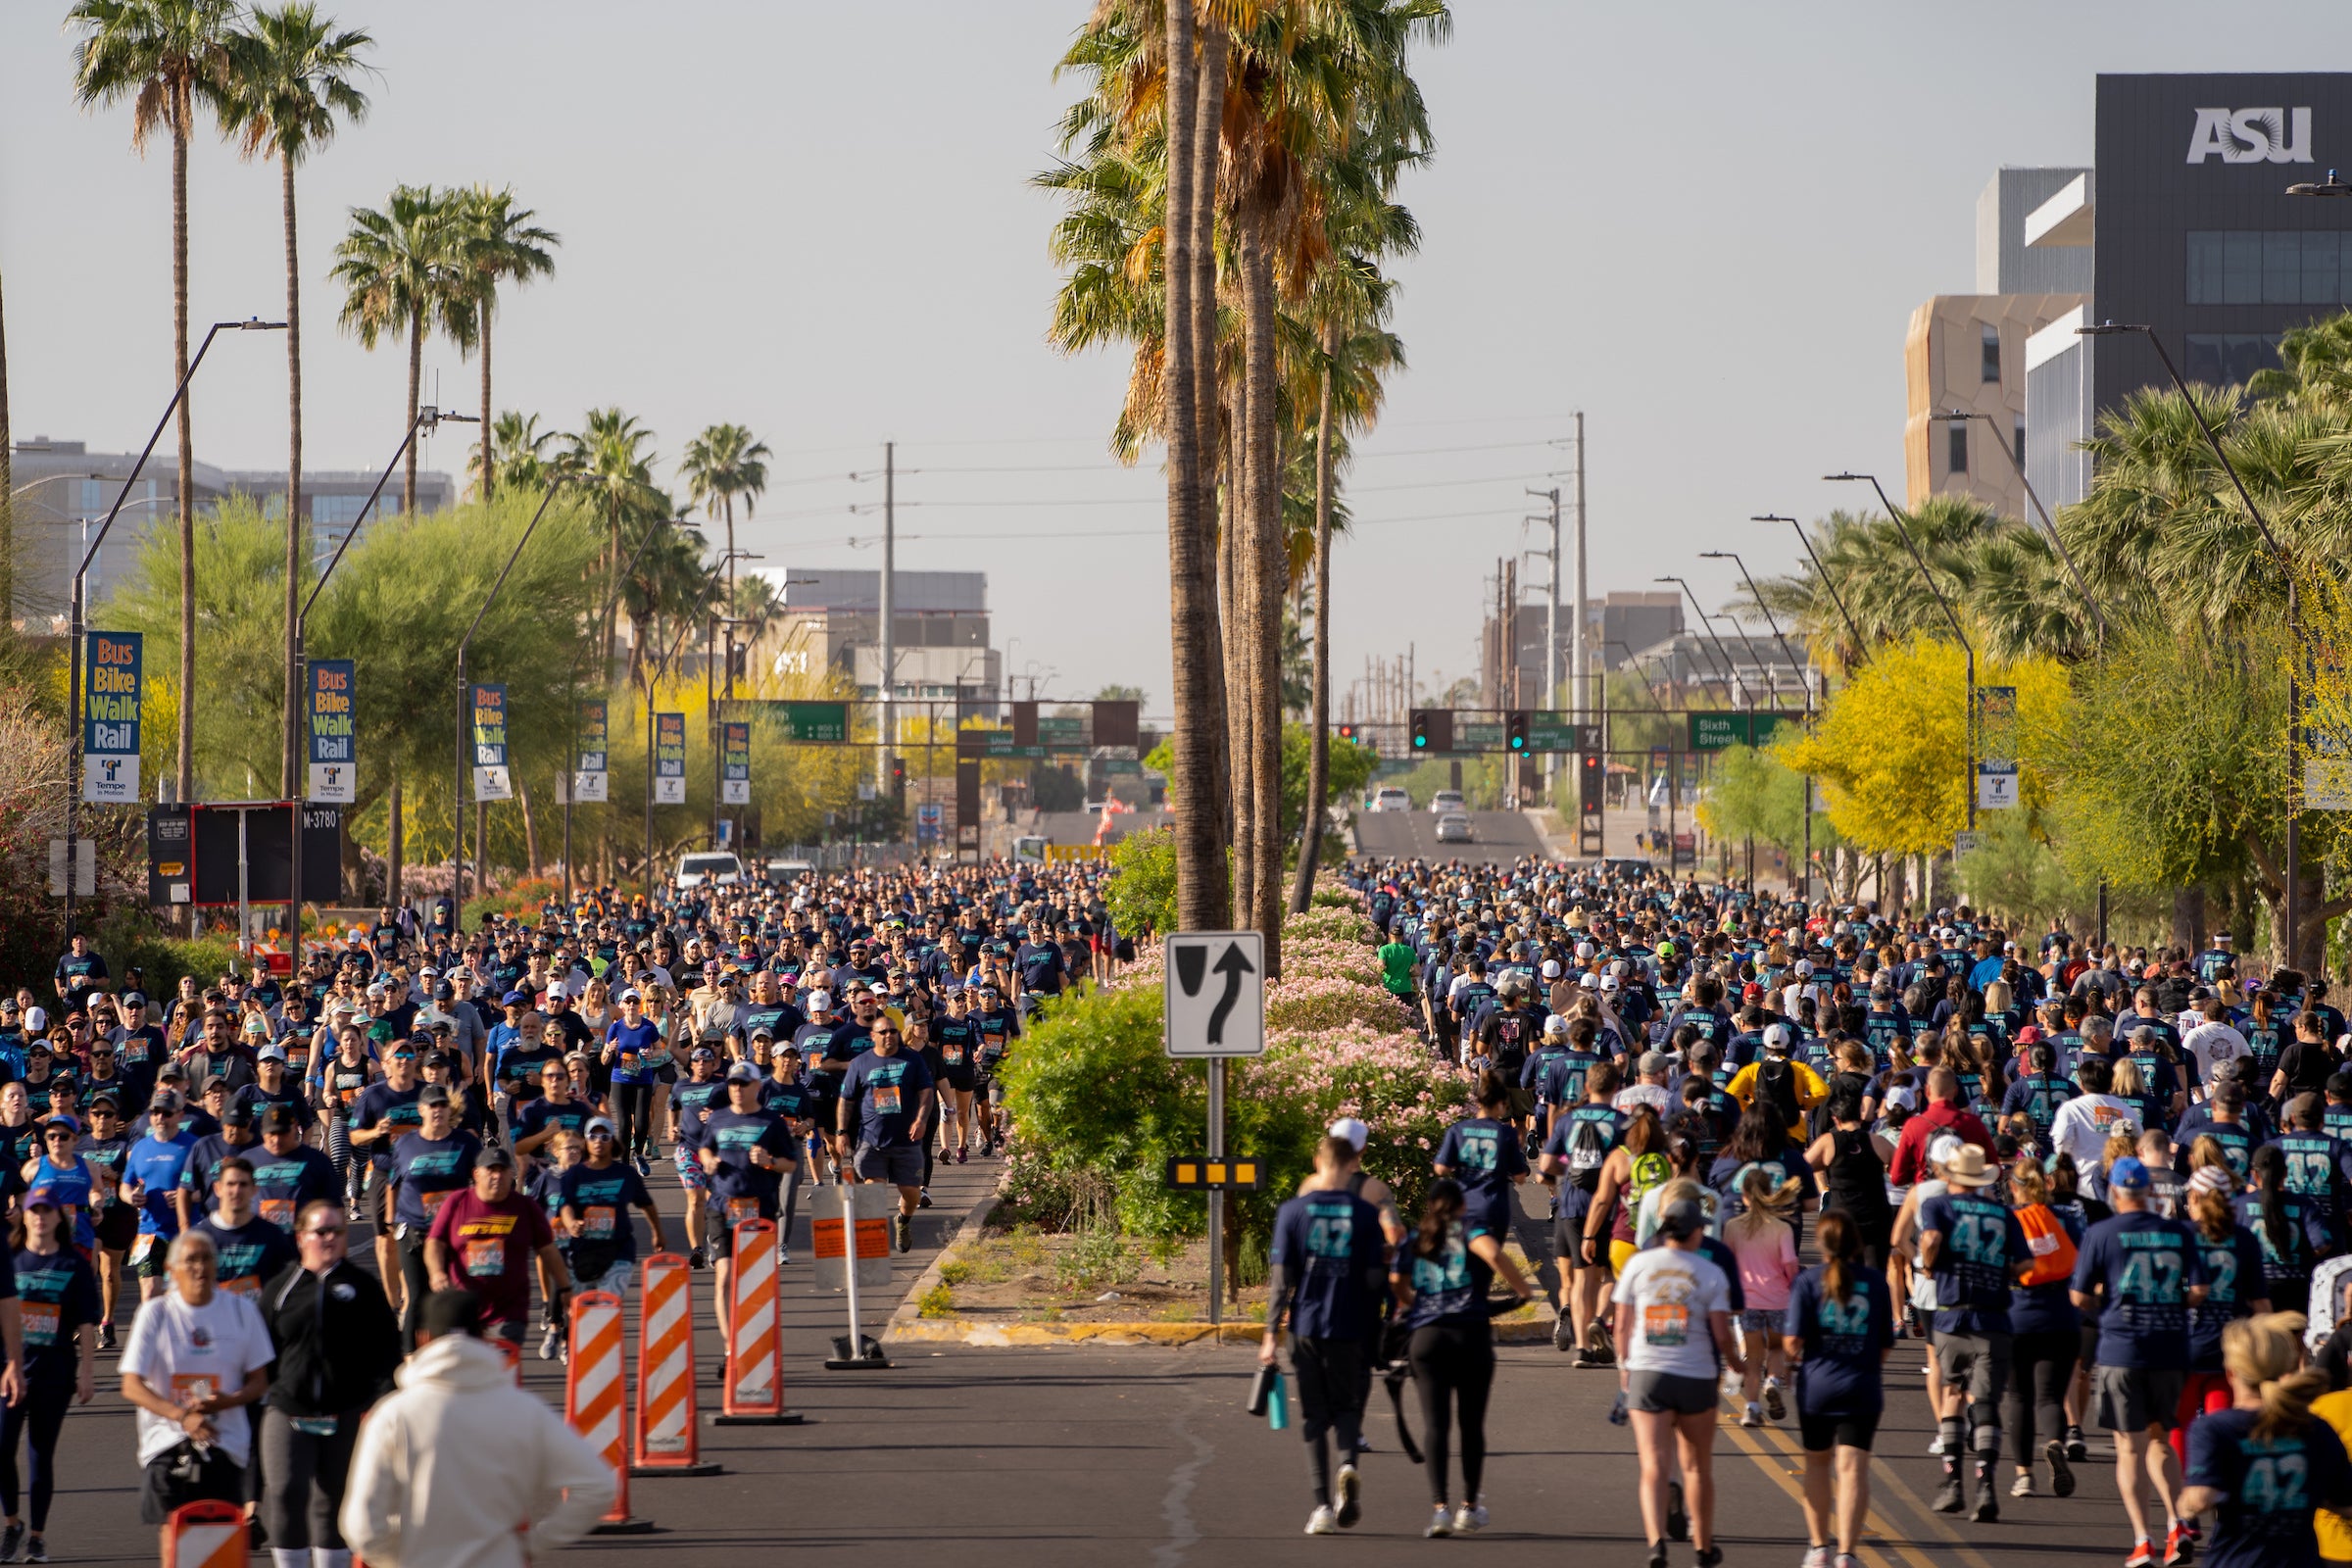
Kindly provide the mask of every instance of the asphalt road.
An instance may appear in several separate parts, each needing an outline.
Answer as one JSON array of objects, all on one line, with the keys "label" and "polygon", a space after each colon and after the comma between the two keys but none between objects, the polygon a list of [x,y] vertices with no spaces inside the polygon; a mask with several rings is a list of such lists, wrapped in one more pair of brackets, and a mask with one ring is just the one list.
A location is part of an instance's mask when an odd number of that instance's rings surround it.
[{"label": "asphalt road", "polygon": [[[1424,1473],[1402,1457],[1385,1398],[1375,1394],[1363,1521],[1343,1540],[1309,1541],[1300,1536],[1310,1501],[1300,1442],[1243,1411],[1253,1357],[1247,1348],[899,1348],[892,1371],[834,1373],[821,1368],[831,1335],[847,1332],[842,1297],[811,1290],[804,1214],[783,1279],[787,1394],[804,1426],[703,1430],[703,1456],[725,1465],[722,1476],[634,1481],[631,1503],[659,1533],[585,1543],[580,1556],[659,1552],[677,1568],[740,1568],[747,1550],[787,1546],[795,1563],[872,1568],[878,1562],[946,1559],[961,1568],[1287,1563],[1319,1553],[1364,1565],[1425,1561],[1431,1550],[1467,1549],[1496,1560],[1556,1568],[1563,1543],[1593,1544],[1614,1563],[1643,1561],[1632,1436],[1605,1421],[1616,1379],[1574,1369],[1547,1346],[1504,1347],[1491,1419],[1486,1494],[1494,1523],[1479,1542],[1442,1546],[1419,1537],[1429,1509]],[[2100,1559],[2128,1546],[2101,1441],[2075,1499],[2007,1499],[1997,1526],[1943,1519],[1924,1506],[1937,1481],[1914,1344],[1899,1349],[1876,1465],[1877,1534],[1863,1557],[1869,1568],[1994,1568]],[[128,1407],[112,1392],[68,1420],[50,1543],[56,1561],[154,1563],[154,1536],[137,1523]],[[1728,1416],[1717,1445],[1718,1517],[1730,1563],[1796,1564],[1805,1544],[1793,1479],[1801,1465],[1792,1428],[1743,1432]],[[869,1332],[996,1177],[993,1160],[943,1169],[893,1290],[866,1294]],[[698,1366],[707,1395],[718,1342],[698,1273]],[[526,1359],[526,1385],[561,1405],[558,1369]],[[1541,1189],[1533,1189],[1521,1238],[1542,1256]],[[675,1213],[675,1183],[656,1182],[665,1211]],[[102,1359],[101,1390],[113,1385],[112,1355]]]},{"label": "asphalt road", "polygon": [[1440,843],[1436,837],[1437,815],[1425,810],[1395,812],[1359,811],[1355,823],[1360,855],[1375,859],[1418,858],[1434,861],[1461,860],[1469,864],[1509,863],[1525,856],[1541,858],[1546,854],[1544,839],[1530,820],[1517,811],[1469,811],[1474,841],[1467,843]]}]

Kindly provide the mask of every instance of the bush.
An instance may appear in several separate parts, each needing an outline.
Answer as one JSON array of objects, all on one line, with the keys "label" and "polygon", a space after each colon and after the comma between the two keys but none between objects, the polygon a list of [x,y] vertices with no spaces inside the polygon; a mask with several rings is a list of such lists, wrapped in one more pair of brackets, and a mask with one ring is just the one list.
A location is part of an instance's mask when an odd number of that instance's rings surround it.
[{"label": "bush", "polygon": [[1360,908],[1326,906],[1312,906],[1307,911],[1287,916],[1282,928],[1286,944],[1307,939],[1327,940],[1361,946],[1371,943],[1375,929]]},{"label": "bush", "polygon": [[1268,989],[1266,997],[1266,1024],[1270,1031],[1310,1032],[1354,1027],[1392,1037],[1409,1029],[1409,1018],[1401,1004],[1382,987],[1353,980],[1311,976],[1302,978],[1287,978]]},{"label": "bush", "polygon": [[1310,894],[1310,909],[1333,908],[1361,910],[1362,899],[1352,891],[1339,888],[1317,886]]},{"label": "bush", "polygon": [[1109,858],[1112,873],[1104,882],[1104,900],[1118,933],[1140,940],[1150,935],[1177,929],[1177,867],[1174,830],[1163,828],[1128,835],[1112,851]]}]

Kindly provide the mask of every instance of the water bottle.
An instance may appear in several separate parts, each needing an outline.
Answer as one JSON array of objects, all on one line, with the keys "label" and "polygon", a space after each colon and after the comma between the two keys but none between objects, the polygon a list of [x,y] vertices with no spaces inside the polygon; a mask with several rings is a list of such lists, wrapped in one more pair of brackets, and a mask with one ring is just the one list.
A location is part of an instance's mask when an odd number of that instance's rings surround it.
[{"label": "water bottle", "polygon": [[1627,1396],[1622,1388],[1615,1396],[1608,1418],[1609,1423],[1616,1426],[1628,1425]]}]

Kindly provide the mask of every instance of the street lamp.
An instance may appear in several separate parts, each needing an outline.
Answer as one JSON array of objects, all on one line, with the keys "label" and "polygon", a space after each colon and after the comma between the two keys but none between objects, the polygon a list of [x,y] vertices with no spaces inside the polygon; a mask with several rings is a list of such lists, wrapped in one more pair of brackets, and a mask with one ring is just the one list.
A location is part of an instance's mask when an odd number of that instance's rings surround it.
[{"label": "street lamp", "polygon": [[1968,827],[1973,833],[1978,818],[1975,738],[1976,654],[1951,606],[1935,580],[1901,514],[1874,476],[1850,471],[1825,475],[1825,482],[1868,482],[1879,497],[1963,650],[1966,662],[1966,769],[1964,785]]},{"label": "street lamp", "polygon": [[295,760],[292,795],[293,815],[289,860],[291,953],[298,967],[302,957],[302,809],[308,801],[308,760],[301,758],[301,710],[307,698],[307,655],[305,647],[307,620],[322,589],[376,505],[389,479],[420,428],[431,434],[442,419],[479,423],[477,416],[442,412],[432,405],[420,405],[396,451],[314,584],[295,617],[285,694],[286,755]]},{"label": "street lamp", "polygon": [[[2034,489],[2010,441],[2004,438],[1991,415],[1953,408],[1945,414],[1930,416],[1932,419],[1949,424],[1962,424],[1971,419],[1982,419],[1994,434],[1994,443],[2003,453],[2019,479],[2033,508],[2099,628],[2102,642],[2109,629],[2101,607],[2090,591],[2056,529],[2050,515]],[[2352,184],[2344,189],[2352,192]]]},{"label": "street lamp", "polygon": [[[574,799],[578,782],[577,720],[576,694],[580,663],[591,644],[585,642],[575,657],[567,685],[574,705],[567,729],[570,738],[564,795],[564,901],[566,907],[571,905],[573,860],[572,839]],[[601,626],[616,606],[618,597],[645,549],[663,527],[696,529],[700,526],[687,517],[652,519],[615,578],[606,605],[592,624]]]},{"label": "street lamp", "polygon": [[1821,558],[1814,550],[1809,537],[1801,523],[1793,517],[1781,514],[1753,514],[1749,521],[1786,522],[1791,525],[1846,628],[1856,645],[1856,663],[1868,662],[1869,646],[1856,626]]},{"label": "street lamp", "polygon": [[2335,170],[2329,169],[2323,182],[2295,182],[2286,187],[2285,194],[2298,197],[2337,197],[2352,196],[2352,183],[2340,179]]},{"label": "street lamp", "polygon": [[[523,550],[562,485],[573,476],[560,471],[550,481],[545,495],[457,648],[456,669],[458,712],[453,780],[453,927],[462,935],[465,883],[464,857],[465,781],[469,701],[466,667],[470,642]],[[477,833],[476,854],[482,853]]]},{"label": "street lamp", "polygon": [[264,322],[257,318],[241,322],[214,322],[178,382],[162,416],[72,578],[69,616],[69,751],[66,788],[65,858],[65,927],[69,947],[75,928],[75,868],[82,740],[86,720],[80,664],[85,628],[86,575],[116,518],[218,334],[224,330],[284,330],[286,322]]},{"label": "street lamp", "polygon": [[[653,706],[659,682],[681,648],[687,634],[694,625],[694,619],[683,619],[677,636],[659,663],[648,672],[645,687],[646,724],[645,837],[644,888],[647,901],[651,903],[655,890],[654,838],[656,722]],[[705,591],[714,586],[726,564],[723,555],[706,574]]]},{"label": "street lamp", "polygon": [[[1699,617],[1702,631],[1721,656],[1722,685],[1727,703],[1735,703],[1743,699],[1734,695],[1733,683],[1736,667],[1727,650],[1723,648],[1694,593],[1682,577],[1668,574],[1654,577],[1653,581],[1674,582],[1680,586]],[[1744,695],[1745,685],[1741,681],[1741,691]]]},{"label": "street lamp", "polygon": [[[2291,558],[2272,530],[2152,325],[2107,321],[2076,328],[2078,336],[2116,336],[2136,332],[2146,336],[2267,545],[2287,578],[2286,620],[2290,643],[2302,643],[2298,592]],[[2299,970],[2298,953],[2300,933],[2299,811],[2295,794],[2301,789],[2299,650],[2289,661],[2288,714],[2289,782],[2283,848],[2285,951],[2288,968]],[[2289,194],[2337,195],[2352,189],[2337,181],[2331,170],[2327,183],[2306,188],[2289,187]]]},{"label": "street lamp", "polygon": [[[1732,559],[1747,584],[1777,642],[1804,682],[1807,714],[1815,710],[1815,684],[1809,669],[1799,662],[1777,623],[1757,584],[1744,564],[1743,559],[1735,551],[1701,552],[1701,559]],[[1804,837],[1800,897],[1810,901],[1810,864],[1812,850],[1811,820],[1813,777],[1808,773],[1801,779],[1805,795],[1802,810]]]}]

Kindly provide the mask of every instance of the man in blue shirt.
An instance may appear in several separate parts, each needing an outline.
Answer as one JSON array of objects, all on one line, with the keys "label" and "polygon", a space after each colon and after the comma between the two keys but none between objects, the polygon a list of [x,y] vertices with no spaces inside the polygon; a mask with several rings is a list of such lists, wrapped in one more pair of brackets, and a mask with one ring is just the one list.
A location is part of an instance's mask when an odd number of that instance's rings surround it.
[{"label": "man in blue shirt", "polygon": [[[2202,1250],[2190,1225],[2156,1214],[2149,1206],[2150,1174],[2135,1155],[2116,1160],[2108,1177],[2113,1215],[2088,1229],[2079,1250],[2071,1290],[2077,1309],[2097,1315],[2099,1335],[2092,1385],[2096,1417],[2115,1435],[2118,1487],[2136,1539],[2131,1564],[2181,1563],[2188,1554],[2166,1430],[2173,1428],[2189,1359],[2188,1307],[2202,1303],[2207,1294]],[[2153,1485],[2166,1513],[2167,1530],[2161,1554],[2155,1548],[2141,1489],[2142,1475]]]},{"label": "man in blue shirt", "polygon": [[[1286,1316],[1293,1331],[1293,1360],[1301,1405],[1301,1433],[1308,1446],[1315,1502],[1306,1532],[1319,1535],[1354,1525],[1359,1515],[1356,1467],[1363,1398],[1362,1359],[1387,1271],[1387,1244],[1377,1207],[1340,1185],[1340,1173],[1355,1161],[1355,1150],[1346,1137],[1327,1136],[1318,1148],[1313,1187],[1280,1205],[1273,1227],[1266,1331],[1258,1353],[1261,1365],[1276,1365]],[[1340,1446],[1339,1501],[1335,1511],[1326,1434],[1336,1430]]]},{"label": "man in blue shirt", "polygon": [[853,1169],[860,1181],[897,1185],[902,1200],[893,1237],[901,1253],[910,1250],[912,1218],[921,1197],[923,1140],[928,1130],[934,1090],[932,1076],[922,1059],[904,1051],[899,1027],[887,1013],[873,1019],[870,1032],[871,1048],[854,1061],[843,1079],[836,1124],[845,1135],[852,1130],[853,1106],[858,1116]]},{"label": "man in blue shirt", "polygon": [[2013,1279],[2032,1259],[2021,1225],[2007,1205],[1983,1191],[1997,1179],[1980,1147],[1964,1143],[1941,1169],[1945,1188],[1918,1205],[1919,1267],[1933,1277],[1937,1295],[1933,1336],[1949,1414],[1939,1411],[1940,1449],[1946,1477],[1934,1505],[1940,1512],[1959,1512],[1964,1505],[1962,1399],[1966,1404],[1969,1446],[1976,1454],[1977,1523],[1998,1521],[1995,1480],[2000,1451],[1999,1404],[2011,1370],[2012,1335],[2008,1316]]},{"label": "man in blue shirt", "polygon": [[188,1194],[181,1180],[196,1140],[178,1125],[186,1104],[177,1090],[160,1089],[150,1104],[147,1132],[126,1152],[122,1175],[123,1200],[139,1207],[138,1233],[128,1260],[139,1282],[142,1303],[158,1295],[167,1285],[166,1257],[170,1243],[194,1220]]}]

